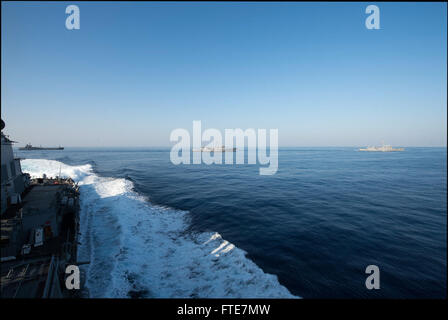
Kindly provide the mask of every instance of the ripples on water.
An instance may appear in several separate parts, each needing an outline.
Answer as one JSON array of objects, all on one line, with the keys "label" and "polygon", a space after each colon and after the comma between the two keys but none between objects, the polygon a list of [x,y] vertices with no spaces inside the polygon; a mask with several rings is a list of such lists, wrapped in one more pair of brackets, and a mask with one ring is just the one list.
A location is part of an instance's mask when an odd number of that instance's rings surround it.
[{"label": "ripples on water", "polygon": [[[172,165],[169,160],[169,149],[67,149],[59,153],[46,151],[17,152],[21,157],[54,159],[73,166],[91,164],[96,174],[101,177],[125,178],[133,183],[135,193],[155,205],[188,213],[187,231],[193,234],[207,232],[219,232],[223,238],[248,253],[248,257],[266,273],[277,275],[281,284],[293,294],[307,298],[375,297],[412,298],[446,297],[446,148],[408,148],[403,152],[383,153],[359,152],[354,148],[287,148],[279,150],[279,170],[274,176],[260,176],[256,165]],[[381,271],[381,289],[369,291],[364,286],[366,265],[377,264]],[[203,288],[219,295],[221,291]]]}]

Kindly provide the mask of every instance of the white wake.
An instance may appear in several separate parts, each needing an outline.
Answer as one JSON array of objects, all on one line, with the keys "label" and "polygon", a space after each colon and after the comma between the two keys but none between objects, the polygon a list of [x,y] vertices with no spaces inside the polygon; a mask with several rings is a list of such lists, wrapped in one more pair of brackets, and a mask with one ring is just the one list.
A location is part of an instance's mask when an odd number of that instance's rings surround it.
[{"label": "white wake", "polygon": [[90,264],[85,267],[87,278],[86,285],[90,297],[137,297],[182,298],[196,297],[213,298],[295,298],[284,286],[280,285],[276,276],[266,273],[248,258],[245,252],[222,238],[218,233],[207,233],[195,234],[186,231],[189,224],[187,212],[153,205],[143,197],[134,192],[132,182],[128,180],[100,177],[93,172],[91,165],[71,166],[53,160],[27,159],[22,161],[22,169],[34,177],[40,177],[45,173],[48,177],[57,176],[60,171],[62,176],[69,176],[79,183],[81,195],[81,244],[79,250],[79,261],[90,260]]}]

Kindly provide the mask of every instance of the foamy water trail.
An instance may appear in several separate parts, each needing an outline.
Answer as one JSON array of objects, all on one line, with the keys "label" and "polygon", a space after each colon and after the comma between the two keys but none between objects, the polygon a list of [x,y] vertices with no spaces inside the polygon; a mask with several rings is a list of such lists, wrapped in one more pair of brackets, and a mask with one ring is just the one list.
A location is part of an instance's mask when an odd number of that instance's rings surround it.
[{"label": "foamy water trail", "polygon": [[196,233],[186,232],[189,225],[189,216],[188,212],[155,206],[134,191],[132,182],[125,179],[106,178],[96,175],[93,171],[91,165],[70,166],[54,160],[34,159],[22,160],[22,169],[34,177],[41,177],[44,173],[49,177],[58,175],[69,176],[79,183],[81,195],[81,244],[79,250],[79,261],[90,260],[90,264],[84,267],[87,277],[86,285],[90,297],[142,297],[173,298],[206,297],[247,298],[295,298],[284,286],[280,285],[276,276],[266,273],[247,257],[245,252],[222,238],[218,233]]}]

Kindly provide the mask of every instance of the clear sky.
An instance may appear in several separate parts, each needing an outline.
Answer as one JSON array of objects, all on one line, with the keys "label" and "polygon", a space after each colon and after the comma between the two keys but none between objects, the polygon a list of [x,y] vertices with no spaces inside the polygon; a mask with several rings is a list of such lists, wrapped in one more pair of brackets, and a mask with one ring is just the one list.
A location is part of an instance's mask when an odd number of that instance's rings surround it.
[{"label": "clear sky", "polygon": [[[75,2],[53,3],[2,2],[2,34],[1,115],[6,123],[6,133],[22,145],[28,142],[38,145],[88,146],[170,146],[170,132],[177,127],[192,130],[192,120],[202,120],[203,128],[278,128],[280,146],[349,146],[378,145],[383,141],[396,146],[446,146],[447,116],[447,7],[445,3],[198,3],[102,3]],[[369,30],[365,27],[366,7],[370,4],[377,4],[380,10],[380,30]],[[65,7],[76,3],[80,9],[80,30],[67,30]]]}]

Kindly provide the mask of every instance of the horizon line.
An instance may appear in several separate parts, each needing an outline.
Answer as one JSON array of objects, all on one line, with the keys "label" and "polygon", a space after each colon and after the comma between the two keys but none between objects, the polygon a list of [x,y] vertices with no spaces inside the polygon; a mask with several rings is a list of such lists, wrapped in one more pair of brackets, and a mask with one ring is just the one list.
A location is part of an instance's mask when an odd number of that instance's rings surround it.
[{"label": "horizon line", "polygon": [[[119,145],[115,146],[61,146],[64,148],[172,148],[173,146],[162,145],[144,146],[124,146]],[[354,148],[365,147],[368,145],[328,145],[324,146],[314,145],[298,145],[296,146],[278,146],[278,148]],[[427,146],[421,145],[392,145],[396,147],[413,148],[447,148],[447,145],[431,145]],[[248,149],[246,145],[243,149]],[[14,146],[17,150],[19,147]],[[189,148],[193,150],[193,147]]]}]

